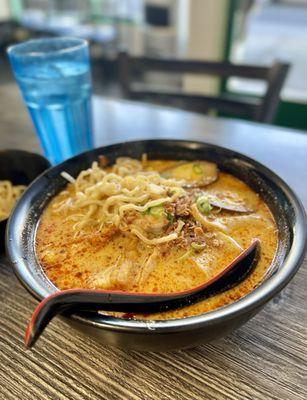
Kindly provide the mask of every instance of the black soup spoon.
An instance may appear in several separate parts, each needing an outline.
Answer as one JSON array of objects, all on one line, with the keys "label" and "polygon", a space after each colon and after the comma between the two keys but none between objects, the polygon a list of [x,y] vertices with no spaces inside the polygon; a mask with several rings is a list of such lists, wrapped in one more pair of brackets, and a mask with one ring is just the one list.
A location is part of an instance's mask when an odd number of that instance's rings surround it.
[{"label": "black soup spoon", "polygon": [[249,247],[242,251],[232,262],[216,275],[209,280],[202,284],[185,291],[166,293],[140,293],[120,291],[104,290],[71,289],[58,291],[42,300],[36,308],[30,320],[26,330],[25,339],[25,343],[26,347],[32,347],[50,321],[55,315],[63,313],[68,314],[72,314],[81,311],[97,311],[101,310],[110,311],[119,311],[127,313],[152,313],[161,312],[172,309],[177,309],[197,302],[224,291],[234,286],[240,282],[250,273],[257,262],[259,253],[260,243],[258,239],[252,241]]}]

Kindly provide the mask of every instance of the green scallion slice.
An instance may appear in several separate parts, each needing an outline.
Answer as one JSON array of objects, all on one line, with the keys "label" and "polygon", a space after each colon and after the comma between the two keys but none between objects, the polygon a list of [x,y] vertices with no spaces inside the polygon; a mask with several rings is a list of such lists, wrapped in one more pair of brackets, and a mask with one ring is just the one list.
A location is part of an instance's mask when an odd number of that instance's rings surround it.
[{"label": "green scallion slice", "polygon": [[209,201],[207,197],[205,196],[201,196],[197,199],[196,203],[198,210],[204,214],[208,215],[212,209],[212,206],[211,206]]},{"label": "green scallion slice", "polygon": [[153,216],[156,217],[162,217],[164,214],[164,210],[163,206],[153,206],[155,207],[150,207],[148,210],[148,214]]},{"label": "green scallion slice", "polygon": [[204,171],[201,165],[197,163],[195,163],[192,168],[194,173],[198,175],[203,175],[204,173]]},{"label": "green scallion slice", "polygon": [[200,251],[204,249],[206,245],[203,243],[204,244],[199,244],[195,242],[192,242],[191,245],[192,248],[197,251]]}]

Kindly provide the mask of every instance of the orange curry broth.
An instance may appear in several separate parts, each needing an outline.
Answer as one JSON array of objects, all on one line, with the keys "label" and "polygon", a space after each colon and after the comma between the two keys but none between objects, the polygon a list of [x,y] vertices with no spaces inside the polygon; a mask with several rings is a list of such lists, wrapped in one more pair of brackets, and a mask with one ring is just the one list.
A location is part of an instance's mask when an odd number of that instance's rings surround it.
[{"label": "orange curry broth", "polygon": [[[151,251],[153,246],[146,245],[133,235],[120,233],[113,234],[109,231],[100,233],[88,228],[81,237],[76,237],[73,228],[74,222],[66,219],[67,211],[55,212],[52,207],[58,197],[55,197],[49,204],[42,215],[36,235],[36,248],[38,258],[46,274],[56,287],[60,289],[77,288],[88,288],[93,276],[114,263],[119,256],[123,255],[136,262],[144,255]],[[260,259],[254,271],[241,283],[229,290],[190,306],[177,310],[147,315],[137,315],[136,318],[147,319],[166,319],[179,318],[202,314],[235,301],[248,293],[260,283],[273,260],[277,245],[278,237],[275,222],[267,206],[258,195],[244,183],[228,173],[220,172],[218,180],[210,185],[209,190],[229,191],[237,193],[248,204],[253,208],[252,219],[244,218],[238,223],[226,225],[228,229],[228,234],[233,238],[244,248],[248,246],[253,238],[259,238],[261,245]],[[203,252],[195,257],[179,260],[185,251],[173,245],[160,246],[160,255],[158,263],[145,282],[141,286],[135,285],[126,290],[137,292],[173,292],[187,289],[200,284],[209,279],[234,259],[239,254],[232,249],[225,250],[222,242],[217,246],[213,246],[213,239],[208,238],[208,243]],[[149,161],[147,169],[160,170],[175,163],[172,161]],[[74,196],[73,186],[69,184],[66,189],[68,193],[61,198]],[[224,211],[220,215],[230,217],[238,214]]]}]

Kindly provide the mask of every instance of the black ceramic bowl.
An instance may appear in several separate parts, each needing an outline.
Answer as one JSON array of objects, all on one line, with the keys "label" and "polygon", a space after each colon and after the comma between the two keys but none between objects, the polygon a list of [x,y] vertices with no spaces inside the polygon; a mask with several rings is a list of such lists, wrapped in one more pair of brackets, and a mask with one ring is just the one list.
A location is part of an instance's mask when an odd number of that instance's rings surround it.
[{"label": "black ceramic bowl", "polygon": [[297,271],[304,255],[306,226],[303,207],[290,188],[270,170],[257,162],[236,152],[212,145],[196,142],[168,140],[150,140],[117,144],[93,150],[70,159],[61,164],[50,169],[32,184],[23,195],[9,221],[7,232],[7,251],[17,275],[23,284],[37,299],[41,299],[54,292],[56,288],[45,275],[36,258],[35,251],[35,232],[41,214],[51,198],[59,192],[67,184],[60,174],[63,169],[73,176],[89,166],[99,155],[104,154],[113,162],[117,156],[127,156],[139,158],[145,151],[151,158],[184,159],[205,159],[215,161],[221,170],[228,171],[244,181],[252,188],[259,193],[269,206],[276,220],[279,233],[279,246],[270,273],[265,280],[252,292],[234,303],[208,313],[183,319],[160,321],[136,321],[103,316],[96,313],[82,313],[71,316],[68,320],[77,327],[98,338],[104,343],[134,349],[160,351],[190,347],[224,336],[244,323],[253,316],[290,281]]},{"label": "black ceramic bowl", "polygon": [[[20,150],[2,150],[0,153],[0,180],[8,180],[17,185],[24,185],[28,186],[37,176],[50,167],[50,163],[41,155]],[[0,252],[3,253],[5,246],[5,232],[7,221],[7,219],[0,221]]]}]

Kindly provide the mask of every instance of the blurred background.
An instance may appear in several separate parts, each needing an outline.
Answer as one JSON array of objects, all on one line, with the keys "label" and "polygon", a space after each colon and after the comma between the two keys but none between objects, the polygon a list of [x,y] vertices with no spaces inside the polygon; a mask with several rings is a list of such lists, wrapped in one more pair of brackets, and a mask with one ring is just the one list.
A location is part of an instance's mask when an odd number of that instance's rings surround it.
[{"label": "blurred background", "polygon": [[[123,50],[132,56],[166,57],[170,59],[193,59],[209,61],[230,61],[234,63],[270,66],[275,59],[292,64],[281,92],[281,100],[273,124],[307,130],[307,75],[307,0],[96,0],[0,0],[0,85],[14,81],[6,58],[5,51],[7,45],[42,36],[75,36],[85,38],[90,42],[94,93],[107,97],[122,98],[123,94],[118,75],[119,52]],[[208,95],[228,94],[256,98],[262,95],[266,89],[264,82],[234,77],[227,79],[189,74],[166,74],[162,72],[147,73],[146,79],[149,83],[163,85],[189,93],[196,93]]]}]

